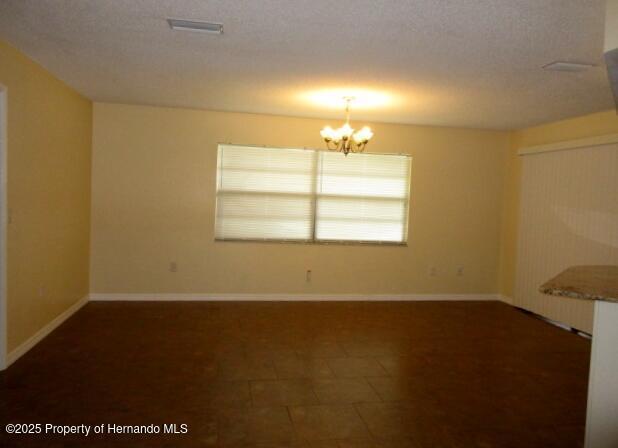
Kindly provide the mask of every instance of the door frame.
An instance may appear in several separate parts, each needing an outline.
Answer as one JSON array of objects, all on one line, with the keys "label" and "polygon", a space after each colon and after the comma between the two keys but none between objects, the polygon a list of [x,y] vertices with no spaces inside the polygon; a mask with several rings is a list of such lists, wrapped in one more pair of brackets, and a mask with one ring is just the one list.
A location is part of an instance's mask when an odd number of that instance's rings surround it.
[{"label": "door frame", "polygon": [[4,370],[7,366],[8,345],[7,306],[7,283],[6,285],[7,271],[7,227],[8,223],[7,190],[7,154],[8,140],[7,136],[8,128],[7,121],[8,109],[7,111],[8,103],[7,99],[8,89],[2,84],[0,84],[0,370]]}]

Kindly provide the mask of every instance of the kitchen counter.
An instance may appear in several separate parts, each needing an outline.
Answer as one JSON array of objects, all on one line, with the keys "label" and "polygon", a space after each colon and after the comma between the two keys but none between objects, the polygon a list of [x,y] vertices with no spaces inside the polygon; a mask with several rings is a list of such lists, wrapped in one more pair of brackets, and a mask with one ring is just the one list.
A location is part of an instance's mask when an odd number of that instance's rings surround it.
[{"label": "kitchen counter", "polygon": [[545,294],[590,300],[600,300],[614,302],[618,302],[618,266],[610,265],[586,265],[582,266],[574,266],[565,270],[541,286],[540,291]]},{"label": "kitchen counter", "polygon": [[540,291],[547,294],[594,301],[594,322],[589,379],[585,445],[586,448],[618,448],[618,375],[618,284],[618,266],[612,265],[596,266],[588,265],[570,267],[541,286]]}]

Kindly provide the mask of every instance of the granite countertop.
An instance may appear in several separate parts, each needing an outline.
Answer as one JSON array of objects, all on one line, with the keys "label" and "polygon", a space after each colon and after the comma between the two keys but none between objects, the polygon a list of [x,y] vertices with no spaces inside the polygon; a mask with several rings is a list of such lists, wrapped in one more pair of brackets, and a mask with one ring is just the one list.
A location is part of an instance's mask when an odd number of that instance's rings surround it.
[{"label": "granite countertop", "polygon": [[618,302],[618,266],[614,265],[587,265],[583,266],[574,266],[565,270],[544,284],[539,288],[542,293],[558,296],[562,296],[590,300],[598,300],[614,302]]}]

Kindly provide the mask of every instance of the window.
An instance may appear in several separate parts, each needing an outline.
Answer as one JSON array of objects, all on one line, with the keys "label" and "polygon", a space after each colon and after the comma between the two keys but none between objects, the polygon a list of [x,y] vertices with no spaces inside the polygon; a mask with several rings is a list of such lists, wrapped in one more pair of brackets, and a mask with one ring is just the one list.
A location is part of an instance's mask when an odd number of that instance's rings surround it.
[{"label": "window", "polygon": [[309,242],[350,242],[405,243],[407,239],[407,227],[411,157],[403,155],[363,154],[350,154],[346,157],[341,153],[311,150],[266,148],[219,144],[217,178],[217,204],[215,238],[219,240],[275,240]]},{"label": "window", "polygon": [[216,239],[276,239],[308,241],[312,239],[313,229],[315,174],[315,152],[292,149],[278,149],[220,145],[218,155]]},{"label": "window", "polygon": [[316,218],[315,222],[316,240],[329,241],[405,242],[407,238],[407,226],[410,165],[410,156],[369,154],[348,154],[319,151],[318,159]]}]

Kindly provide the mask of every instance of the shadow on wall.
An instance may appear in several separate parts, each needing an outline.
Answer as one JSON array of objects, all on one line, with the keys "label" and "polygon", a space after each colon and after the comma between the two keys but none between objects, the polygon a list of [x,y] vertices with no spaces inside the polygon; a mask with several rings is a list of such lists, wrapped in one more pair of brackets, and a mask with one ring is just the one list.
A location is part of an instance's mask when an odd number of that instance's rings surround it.
[{"label": "shadow on wall", "polygon": [[[609,212],[563,206],[554,206],[553,209],[559,220],[574,234],[578,236],[597,243],[614,248],[618,248],[618,214]],[[594,223],[593,227],[589,223]]]}]

